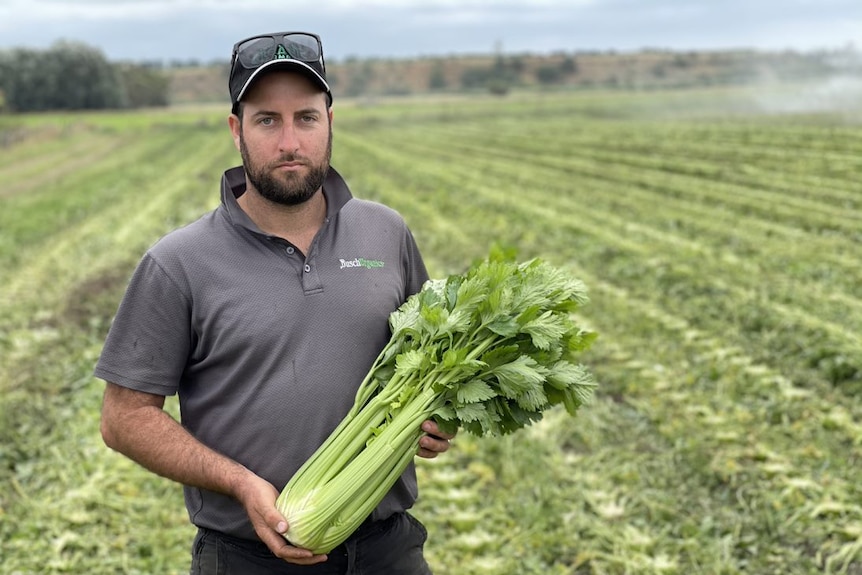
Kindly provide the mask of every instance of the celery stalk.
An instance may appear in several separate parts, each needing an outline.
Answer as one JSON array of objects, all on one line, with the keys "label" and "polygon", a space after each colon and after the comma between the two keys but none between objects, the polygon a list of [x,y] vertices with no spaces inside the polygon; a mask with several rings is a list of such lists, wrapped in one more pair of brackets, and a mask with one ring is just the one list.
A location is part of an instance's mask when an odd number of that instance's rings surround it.
[{"label": "celery stalk", "polygon": [[475,264],[464,274],[429,282],[389,317],[392,336],[357,389],[354,406],[334,431],[285,486],[275,503],[290,525],[285,536],[292,544],[325,554],[346,539],[368,517],[408,467],[418,449],[421,422],[433,417],[443,429],[455,432],[459,427],[477,435],[510,433],[540,419],[544,410],[560,403],[573,415],[590,396],[595,385],[588,371],[571,361],[591,344],[596,336],[578,327],[571,314],[587,300],[583,284],[539,259],[520,264],[494,253],[486,260]]}]

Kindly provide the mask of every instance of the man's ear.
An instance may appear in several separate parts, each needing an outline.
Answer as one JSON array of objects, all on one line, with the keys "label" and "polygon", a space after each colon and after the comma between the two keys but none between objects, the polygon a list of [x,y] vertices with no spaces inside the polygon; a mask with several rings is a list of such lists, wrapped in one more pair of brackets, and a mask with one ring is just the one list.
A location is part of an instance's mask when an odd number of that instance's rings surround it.
[{"label": "man's ear", "polygon": [[228,118],[229,127],[231,131],[235,146],[239,150],[240,148],[240,143],[241,121],[239,117],[235,114],[231,114]]}]

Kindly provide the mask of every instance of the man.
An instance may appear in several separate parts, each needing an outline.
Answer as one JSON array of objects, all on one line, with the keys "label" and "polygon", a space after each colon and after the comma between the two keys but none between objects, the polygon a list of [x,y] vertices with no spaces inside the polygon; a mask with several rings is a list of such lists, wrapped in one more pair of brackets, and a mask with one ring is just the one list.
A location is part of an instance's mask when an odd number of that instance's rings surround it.
[{"label": "man", "polygon": [[[102,411],[102,434],[107,445],[155,472],[183,484],[189,519],[200,528],[193,546],[192,573],[429,574],[423,555],[425,528],[405,512],[416,499],[415,469],[411,466],[368,519],[346,542],[325,556],[289,545],[282,535],[290,528],[274,505],[281,488],[349,410],[359,383],[389,338],[388,316],[428,278],[414,239],[399,215],[382,205],[353,198],[339,174],[330,166],[332,109],[320,38],[306,33],[274,33],[250,38],[234,45],[229,83],[232,105],[229,125],[244,165],[223,174],[220,207],[190,225],[167,235],[146,253],[135,271],[111,328],[95,373],[107,382]],[[417,454],[430,458],[447,450],[449,437],[428,421]],[[179,394],[182,425],[163,411],[164,397]],[[342,265],[356,260],[374,262],[368,266]]]}]

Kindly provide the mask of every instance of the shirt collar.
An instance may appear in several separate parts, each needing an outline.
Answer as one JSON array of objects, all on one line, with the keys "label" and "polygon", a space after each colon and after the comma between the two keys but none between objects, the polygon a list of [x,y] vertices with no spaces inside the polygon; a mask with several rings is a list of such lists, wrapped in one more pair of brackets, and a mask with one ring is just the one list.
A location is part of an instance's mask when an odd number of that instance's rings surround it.
[{"label": "shirt collar", "polygon": [[[241,165],[227,170],[223,174],[221,185],[221,201],[227,212],[228,217],[234,225],[240,225],[260,234],[264,234],[239,205],[236,199],[246,192],[246,181],[244,169]],[[346,183],[342,177],[334,168],[330,167],[323,184],[323,192],[327,202],[327,219],[333,218],[348,201],[352,199],[352,195]]]}]

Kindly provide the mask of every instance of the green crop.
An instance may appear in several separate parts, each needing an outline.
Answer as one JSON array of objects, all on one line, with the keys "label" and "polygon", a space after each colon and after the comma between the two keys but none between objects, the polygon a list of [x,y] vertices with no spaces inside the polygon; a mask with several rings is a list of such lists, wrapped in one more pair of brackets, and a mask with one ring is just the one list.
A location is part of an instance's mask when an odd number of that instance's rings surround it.
[{"label": "green crop", "polygon": [[325,554],[348,537],[379,503],[416,455],[423,420],[434,418],[443,430],[454,432],[461,428],[476,436],[508,434],[541,419],[544,410],[561,403],[572,416],[591,396],[596,385],[590,372],[576,361],[576,356],[590,345],[597,335],[578,326],[571,314],[588,300],[583,282],[537,258],[520,264],[496,249],[488,258],[472,265],[466,273],[430,281],[390,316],[391,338],[360,385],[353,408],[331,435],[291,479],[278,498],[277,506],[291,526],[285,536],[292,544]]}]

